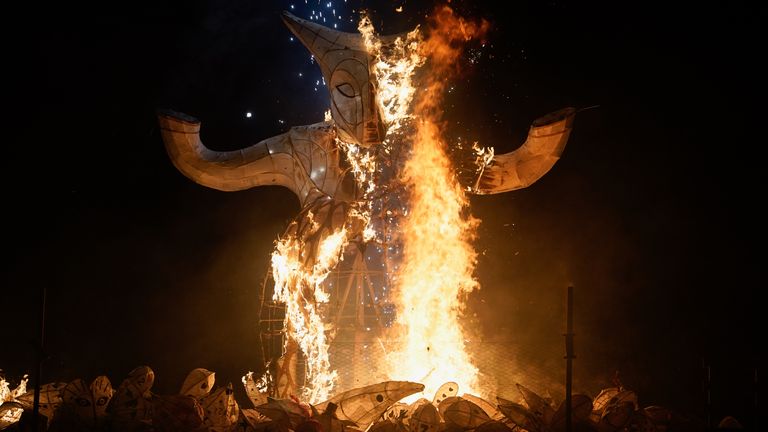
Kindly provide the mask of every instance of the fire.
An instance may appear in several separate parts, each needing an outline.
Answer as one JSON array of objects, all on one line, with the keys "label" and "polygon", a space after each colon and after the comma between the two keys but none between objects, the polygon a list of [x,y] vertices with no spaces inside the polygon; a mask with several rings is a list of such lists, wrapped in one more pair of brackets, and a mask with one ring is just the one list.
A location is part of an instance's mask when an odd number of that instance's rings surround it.
[{"label": "fire", "polygon": [[346,243],[346,230],[343,228],[322,239],[317,249],[318,253],[312,266],[306,265],[302,255],[305,250],[304,240],[292,235],[278,241],[272,256],[272,270],[275,283],[273,299],[286,305],[285,325],[289,338],[298,343],[307,360],[307,382],[311,384],[304,387],[304,399],[314,403],[327,399],[335,384],[338,375],[330,367],[328,348],[328,341],[323,321],[318,309],[318,303],[328,302],[328,294],[323,290],[322,283],[340,258],[342,249]]},{"label": "fire", "polygon": [[1,378],[0,379],[0,405],[2,405],[2,403],[6,401],[6,399],[10,396],[11,392],[9,385],[9,384],[5,379]]},{"label": "fire", "polygon": [[5,402],[9,402],[13,401],[22,395],[26,393],[27,389],[26,387],[29,380],[26,373],[15,389],[11,390],[10,387],[10,383],[5,380],[4,378],[0,378],[0,406]]},{"label": "fire", "polygon": [[479,146],[477,142],[474,142],[472,148],[475,154],[475,165],[477,168],[477,177],[476,184],[466,190],[470,191],[477,190],[480,179],[485,169],[489,166],[495,155],[495,151],[493,147],[483,147]]},{"label": "fire", "polygon": [[[322,283],[337,264],[354,230],[347,231],[346,227],[322,238],[311,266],[305,265],[307,245],[305,239],[292,235],[278,241],[272,256],[272,270],[275,283],[273,299],[286,305],[285,327],[289,338],[299,345],[307,360],[306,383],[302,397],[311,403],[317,403],[328,398],[336,383],[338,375],[331,367],[329,359],[329,343],[323,320],[317,304],[329,302],[328,293],[324,291]],[[378,167],[374,151],[352,144],[337,140],[351,166],[351,171],[362,193],[361,201],[351,208],[346,216],[348,222],[362,227],[362,241],[369,241],[377,235],[370,223],[372,207],[370,197],[376,187],[375,175]],[[397,130],[414,92],[409,80],[416,66],[403,61],[388,62],[380,59],[377,66],[383,79],[385,92],[378,100],[385,104],[381,106],[391,133]],[[369,47],[380,46],[373,36],[373,27],[365,17],[361,22],[360,28]],[[409,47],[414,56],[416,51],[414,41],[408,43],[398,40],[395,45],[401,52]],[[408,86],[393,84],[407,79]],[[325,115],[325,120],[330,121],[330,110]],[[413,32],[409,39],[417,34]]]},{"label": "fire", "polygon": [[338,140],[337,144],[345,153],[358,186],[363,192],[363,199],[351,207],[345,216],[345,226],[328,235],[312,220],[313,216],[311,212],[307,215],[311,222],[311,232],[319,234],[320,239],[315,256],[310,257],[313,264],[307,266],[307,243],[301,235],[290,235],[278,241],[272,256],[272,270],[275,283],[273,299],[286,305],[285,327],[290,340],[297,342],[306,359],[306,384],[303,390],[303,399],[313,404],[327,400],[336,383],[339,374],[331,368],[329,356],[329,342],[323,318],[317,304],[329,302],[329,294],[324,290],[323,283],[342,257],[343,251],[359,227],[364,241],[369,241],[376,235],[370,224],[372,207],[370,200],[366,200],[375,189],[374,177],[377,166],[373,153],[369,150]]},{"label": "fire", "polygon": [[387,124],[387,139],[395,136],[405,122],[412,117],[409,112],[416,89],[412,83],[412,78],[417,68],[424,64],[425,58],[420,52],[421,35],[418,27],[406,35],[405,39],[397,38],[391,46],[384,47],[381,41],[374,36],[374,29],[369,18],[364,15],[359,24],[358,29],[362,35],[368,51],[376,60],[373,66],[378,85],[377,90],[377,101],[384,120]]},{"label": "fire", "polygon": [[[373,193],[376,187],[375,176],[377,165],[374,153],[367,149],[363,149],[358,145],[347,143],[337,139],[337,145],[345,151],[346,157],[350,164],[352,172],[358,185],[363,191],[363,202],[368,201],[364,199]],[[366,206],[369,210],[370,205]]]},{"label": "fire", "polygon": [[[338,373],[330,367],[329,341],[320,306],[330,300],[323,283],[342,258],[344,249],[357,232],[366,235],[369,218],[367,210],[353,206],[340,215],[345,218],[343,226],[328,232],[328,228],[315,220],[315,216],[311,211],[306,213],[303,227],[295,220],[288,229],[289,234],[276,242],[276,247],[271,259],[274,288],[273,299],[284,304],[286,309],[285,328],[287,336],[285,349],[288,350],[292,342],[297,343],[306,359],[306,384],[303,389],[302,399],[311,403],[318,403],[328,399],[337,382]],[[332,206],[331,198],[323,197],[316,202],[319,212],[334,212],[341,208]],[[325,213],[324,218],[330,216]]]},{"label": "fire", "polygon": [[455,16],[449,7],[439,8],[432,19],[430,35],[419,46],[419,53],[429,60],[430,70],[414,103],[412,148],[404,167],[402,180],[409,190],[408,215],[402,224],[403,256],[394,298],[398,312],[397,338],[400,344],[387,357],[390,378],[417,381],[425,384],[424,395],[431,397],[440,385],[448,381],[456,381],[465,393],[477,393],[478,371],[464,347],[465,338],[459,320],[468,294],[479,286],[473,275],[477,255],[471,244],[479,221],[467,214],[467,198],[456,178],[446,151],[446,144],[442,136],[440,109],[446,78],[454,68],[461,53],[461,43],[481,35],[486,29],[486,24],[473,24]]},{"label": "fire", "polygon": [[[0,406],[7,402],[16,402],[17,398],[26,393],[26,387],[28,379],[26,374],[17,387],[12,391],[8,382],[4,379],[0,377]],[[0,426],[7,426],[18,422],[21,418],[23,412],[23,408],[17,405],[11,407],[0,414]]]},{"label": "fire", "polygon": [[[479,221],[468,215],[466,197],[454,174],[441,136],[440,103],[446,80],[461,53],[460,44],[482,33],[486,26],[470,23],[454,16],[450,8],[444,6],[435,13],[429,38],[423,39],[419,28],[385,45],[375,36],[370,20],[364,16],[359,27],[373,62],[377,83],[377,101],[388,129],[381,152],[338,141],[339,147],[345,152],[363,197],[345,212],[346,221],[342,228],[327,232],[313,220],[313,213],[308,213],[310,235],[301,234],[299,229],[277,242],[271,259],[275,286],[273,299],[286,305],[285,327],[289,338],[300,346],[307,360],[306,383],[302,397],[311,404],[327,400],[336,383],[337,375],[329,362],[329,342],[318,306],[330,299],[322,284],[338,262],[351,238],[361,233],[364,242],[376,237],[371,221],[373,199],[381,173],[379,159],[390,152],[393,146],[408,146],[409,155],[398,177],[409,193],[406,210],[407,217],[400,227],[403,250],[400,272],[391,279],[397,282],[393,300],[398,308],[398,333],[393,337],[401,342],[387,355],[385,368],[391,378],[425,383],[425,394],[432,395],[443,382],[456,381],[465,392],[476,392],[478,371],[464,348],[464,337],[459,320],[467,295],[479,286],[472,276],[477,255],[471,244]],[[431,69],[418,94],[413,79],[415,72],[429,60]],[[478,157],[489,161],[493,154]],[[307,244],[311,236],[317,245]]]}]

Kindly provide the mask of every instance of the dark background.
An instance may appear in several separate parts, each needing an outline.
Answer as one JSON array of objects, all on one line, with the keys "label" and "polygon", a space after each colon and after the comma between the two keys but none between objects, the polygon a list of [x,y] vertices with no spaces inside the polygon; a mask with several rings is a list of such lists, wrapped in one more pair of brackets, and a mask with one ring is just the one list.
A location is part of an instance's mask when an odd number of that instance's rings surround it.
[{"label": "dark background", "polygon": [[[462,15],[490,20],[492,27],[484,47],[476,47],[445,103],[450,135],[478,140],[502,153],[517,148],[534,118],[565,106],[601,106],[581,113],[563,157],[543,179],[527,189],[501,195],[471,197],[472,214],[483,220],[476,244],[481,254],[476,274],[483,286],[471,303],[487,334],[503,334],[536,362],[562,364],[565,286],[576,285],[576,387],[594,394],[618,371],[624,384],[639,393],[641,405],[662,405],[713,423],[728,414],[751,426],[764,407],[754,405],[765,396],[757,329],[757,292],[765,286],[759,248],[764,242],[762,149],[765,135],[756,96],[763,90],[764,10],[739,2],[573,2],[556,1],[452,3]],[[243,373],[262,367],[258,339],[258,295],[273,243],[299,207],[291,192],[273,186],[226,194],[199,186],[177,172],[165,154],[153,110],[167,106],[203,119],[202,141],[217,150],[240,148],[299,125],[320,121],[328,103],[318,68],[280,21],[279,12],[295,4],[294,14],[306,18],[322,10],[328,18],[327,2],[231,0],[81,4],[69,2],[31,4],[4,17],[7,127],[3,175],[5,228],[1,302],[5,329],[0,351],[0,365],[11,382],[32,371],[42,288],[47,288],[44,382],[108,375],[116,387],[133,367],[147,363],[157,372],[155,392],[175,393],[189,369],[201,366],[217,372],[217,383],[238,382]],[[377,30],[387,35],[424,23],[432,2],[333,1],[340,30],[354,31],[360,7],[370,8]],[[705,366],[710,366],[711,408],[705,404]]]}]

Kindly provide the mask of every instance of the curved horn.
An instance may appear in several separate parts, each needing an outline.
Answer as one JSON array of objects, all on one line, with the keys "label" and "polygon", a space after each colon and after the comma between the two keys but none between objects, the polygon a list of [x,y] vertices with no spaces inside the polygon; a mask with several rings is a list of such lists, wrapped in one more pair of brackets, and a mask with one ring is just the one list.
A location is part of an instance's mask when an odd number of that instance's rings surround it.
[{"label": "curved horn", "polygon": [[[306,20],[301,19],[287,12],[283,12],[283,21],[290,30],[307,48],[312,54],[320,68],[329,92],[331,105],[331,114],[339,130],[340,138],[347,142],[360,144],[366,147],[381,143],[386,132],[376,100],[376,81],[372,74],[371,63],[372,59],[367,50],[361,34],[340,32]],[[381,42],[389,41],[392,37],[384,37]]]},{"label": "curved horn", "polygon": [[158,117],[165,146],[171,160],[178,170],[195,182],[208,187],[224,191],[237,191],[264,185],[280,185],[288,188],[301,197],[294,176],[294,161],[291,156],[280,151],[285,147],[285,141],[290,139],[286,133],[267,139],[241,150],[222,152],[210,150],[199,140],[200,121],[188,115],[168,110],[158,111]]},{"label": "curved horn", "polygon": [[286,11],[282,13],[283,21],[293,34],[301,41],[314,57],[320,67],[326,82],[330,82],[330,75],[340,61],[350,57],[356,57],[367,64],[369,57],[362,36],[357,33],[347,33],[331,29],[310,21],[299,18]]},{"label": "curved horn", "polygon": [[473,190],[477,194],[495,194],[525,188],[534,183],[550,170],[560,157],[566,144],[572,129],[576,108],[568,107],[546,115],[534,121],[531,127],[527,138],[523,145],[513,152],[494,156],[491,163],[480,175]]}]

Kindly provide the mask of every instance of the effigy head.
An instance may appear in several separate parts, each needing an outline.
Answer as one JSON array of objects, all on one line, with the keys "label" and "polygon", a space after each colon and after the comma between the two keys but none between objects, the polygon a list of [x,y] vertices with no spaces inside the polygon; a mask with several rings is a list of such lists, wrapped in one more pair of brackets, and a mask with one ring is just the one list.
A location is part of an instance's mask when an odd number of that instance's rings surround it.
[{"label": "effigy head", "polygon": [[363,38],[360,34],[340,32],[297,17],[287,12],[283,12],[283,21],[294,34],[310,51],[319,65],[330,94],[331,115],[338,128],[339,138],[346,142],[368,147],[383,142],[385,129],[380,110],[376,100],[376,80],[371,68],[371,57],[366,50]]}]

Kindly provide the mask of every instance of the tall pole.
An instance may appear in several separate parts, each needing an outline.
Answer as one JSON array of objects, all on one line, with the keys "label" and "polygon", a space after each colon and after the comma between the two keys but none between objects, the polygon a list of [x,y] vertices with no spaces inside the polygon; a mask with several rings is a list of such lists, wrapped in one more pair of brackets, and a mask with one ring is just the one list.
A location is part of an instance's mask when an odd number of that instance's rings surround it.
[{"label": "tall pole", "polygon": [[45,358],[44,344],[45,326],[46,304],[46,287],[43,286],[42,291],[40,315],[40,333],[39,344],[36,348],[36,364],[34,380],[35,384],[35,390],[33,400],[32,420],[31,423],[33,431],[37,432],[39,429],[38,423],[39,417],[40,400],[42,373],[42,365]]},{"label": "tall pole", "polygon": [[706,415],[706,424],[707,428],[712,428],[712,416],[711,393],[711,366],[706,360],[703,360],[704,375],[705,373],[704,380],[705,403]]},{"label": "tall pole", "polygon": [[752,427],[753,430],[759,430],[760,424],[759,424],[763,417],[757,413],[762,412],[759,410],[758,391],[758,367],[756,364],[754,368],[753,383],[753,411],[752,418],[753,416]]},{"label": "tall pole", "polygon": [[565,395],[565,406],[566,428],[566,432],[572,432],[573,428],[572,415],[572,362],[575,357],[574,352],[573,311],[573,286],[568,286],[567,291],[567,331],[565,335],[566,349],[566,372]]}]

